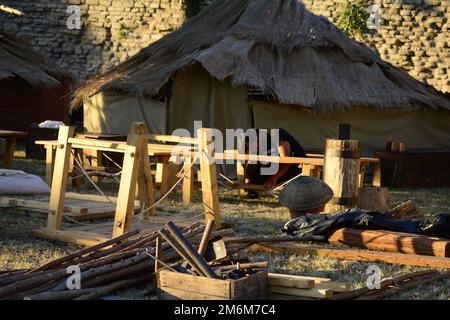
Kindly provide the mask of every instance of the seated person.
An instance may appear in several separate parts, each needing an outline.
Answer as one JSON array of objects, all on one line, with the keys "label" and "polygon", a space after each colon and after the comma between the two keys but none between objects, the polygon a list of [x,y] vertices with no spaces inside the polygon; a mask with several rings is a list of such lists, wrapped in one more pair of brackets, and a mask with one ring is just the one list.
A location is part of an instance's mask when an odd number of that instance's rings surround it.
[{"label": "seated person", "polygon": [[[277,185],[285,182],[301,174],[302,170],[298,164],[280,164],[277,173],[270,175],[263,175],[261,171],[262,168],[271,166],[271,164],[253,163],[249,163],[247,162],[245,166],[245,183],[248,184],[264,185],[267,190],[271,190]],[[298,141],[293,137],[284,129],[279,129],[279,141],[271,141],[270,136],[271,138],[270,130],[267,130],[267,140],[268,152],[264,155],[284,157],[306,157],[306,153]],[[261,143],[259,135],[260,130],[257,128],[258,137],[257,142],[257,146],[250,146],[251,142],[246,144],[246,151],[251,150],[263,151],[260,148]],[[257,196],[257,193],[251,190],[247,190],[249,196],[253,197]],[[253,149],[249,147],[254,147]]]}]

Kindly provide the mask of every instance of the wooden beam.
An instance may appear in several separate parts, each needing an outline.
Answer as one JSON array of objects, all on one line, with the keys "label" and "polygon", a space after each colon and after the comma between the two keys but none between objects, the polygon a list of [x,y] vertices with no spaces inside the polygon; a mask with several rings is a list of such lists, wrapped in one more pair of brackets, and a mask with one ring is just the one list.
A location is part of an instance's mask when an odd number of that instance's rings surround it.
[{"label": "wooden beam", "polygon": [[329,243],[335,245],[343,245],[354,246],[373,250],[423,255],[446,257],[450,257],[450,240],[445,239],[405,233],[387,231],[373,230],[363,230],[348,228],[336,230],[328,239]]},{"label": "wooden beam", "polygon": [[287,288],[287,287],[272,286],[270,284],[268,289],[269,293],[288,295],[299,297],[314,298],[322,299],[329,298],[333,296],[333,291],[328,289],[319,289],[315,288],[307,289]]},{"label": "wooden beam", "polygon": [[45,166],[46,164],[46,181],[49,186],[51,186],[52,182],[53,172],[53,168],[55,159],[56,151],[54,147],[50,145],[45,145],[46,155]]},{"label": "wooden beam", "polygon": [[160,184],[159,191],[159,196],[161,197],[165,195],[168,191],[169,187],[168,188],[169,172],[169,161],[170,157],[164,156],[163,157],[159,157],[157,165],[155,181]]},{"label": "wooden beam", "polygon": [[215,161],[214,154],[213,129],[200,128],[198,132],[200,158],[200,163],[202,187],[202,194],[206,220],[215,220],[216,229],[221,229],[220,211],[220,207],[218,195],[216,166]]},{"label": "wooden beam", "polygon": [[41,238],[76,244],[74,245],[86,246],[88,247],[100,244],[111,239],[98,234],[91,232],[86,232],[66,230],[52,230],[44,228],[32,230],[32,235]]},{"label": "wooden beam", "polygon": [[445,269],[450,269],[450,259],[441,257],[423,256],[419,255],[385,252],[365,250],[333,248],[333,249],[316,246],[308,246],[297,244],[289,244],[283,243],[281,244],[262,244],[254,245],[248,249],[255,251],[263,251],[272,253],[274,252],[286,254],[296,254],[316,256],[321,256],[333,259],[338,259],[365,262],[387,263],[397,265],[403,265],[423,267]]},{"label": "wooden beam", "polygon": [[[131,133],[128,138],[127,144],[125,149],[122,175],[119,190],[112,238],[117,237],[129,231],[131,223],[134,207],[134,200],[137,183],[137,179],[139,168],[139,158],[140,160],[143,145],[146,141],[145,134],[141,134],[139,135]],[[131,132],[145,132],[145,123],[133,123]]]},{"label": "wooden beam", "polygon": [[68,173],[70,164],[71,146],[68,140],[74,135],[74,127],[62,126],[59,129],[58,142],[55,160],[53,177],[52,181],[50,201],[48,209],[48,213],[47,228],[51,230],[57,230],[61,228],[64,209],[65,192],[67,187]]},{"label": "wooden beam", "polygon": [[194,145],[198,144],[198,139],[189,137],[185,137],[169,135],[148,134],[147,137],[148,140],[177,143],[189,144],[193,144]]},{"label": "wooden beam", "polygon": [[6,146],[4,158],[4,167],[7,168],[11,168],[13,163],[15,149],[16,147],[16,141],[17,141],[15,136],[9,136],[5,137],[6,142]]}]

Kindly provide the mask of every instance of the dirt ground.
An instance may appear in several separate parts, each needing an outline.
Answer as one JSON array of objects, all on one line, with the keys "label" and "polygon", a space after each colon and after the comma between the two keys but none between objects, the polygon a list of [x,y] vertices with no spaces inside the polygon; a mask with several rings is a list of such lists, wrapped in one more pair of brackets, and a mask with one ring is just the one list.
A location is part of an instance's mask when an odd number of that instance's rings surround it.
[{"label": "dirt ground", "polygon": [[[9,208],[0,208],[0,271],[36,267],[50,260],[58,258],[77,250],[77,246],[30,237],[29,230],[44,226],[46,221],[42,214],[18,214],[17,210]],[[237,236],[250,235],[281,235],[280,229],[288,219],[288,214],[287,210],[279,206],[276,199],[272,197],[264,197],[257,200],[240,199],[236,193],[221,189],[220,198],[223,220],[233,225]],[[240,254],[257,261],[270,261],[270,271],[312,276],[326,277],[349,283],[356,287],[365,286],[365,272],[370,264],[351,261],[341,261],[304,255],[294,255],[251,253],[245,251]],[[450,189],[395,189],[390,191],[392,206],[407,200],[413,200],[417,203],[419,210],[429,216],[450,211]],[[450,279],[425,286],[417,287],[390,299],[434,299],[447,300],[450,296]],[[182,195],[177,191],[163,203],[165,209],[174,212],[180,211],[198,214],[202,212],[202,206],[197,194],[195,203],[187,207],[183,207],[180,200]],[[14,162],[14,168],[43,176],[45,172],[44,162],[38,161],[32,161],[17,157]],[[152,286],[140,287],[119,294],[130,299],[154,299]],[[387,277],[418,270],[423,268],[395,266],[387,264],[378,264],[383,273],[383,277]],[[113,181],[102,186],[112,195],[119,185]],[[86,187],[82,192],[95,194],[96,190]]]}]

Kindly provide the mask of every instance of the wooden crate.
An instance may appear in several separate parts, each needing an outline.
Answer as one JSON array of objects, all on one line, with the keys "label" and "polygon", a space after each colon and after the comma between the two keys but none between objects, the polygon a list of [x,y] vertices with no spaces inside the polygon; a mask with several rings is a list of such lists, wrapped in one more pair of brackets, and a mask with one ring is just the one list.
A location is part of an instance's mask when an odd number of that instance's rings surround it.
[{"label": "wooden crate", "polygon": [[222,280],[196,276],[188,274],[177,273],[166,270],[161,270],[158,274],[158,290],[161,299],[170,300],[267,300],[268,275],[266,271],[260,271],[248,277],[237,280]]}]

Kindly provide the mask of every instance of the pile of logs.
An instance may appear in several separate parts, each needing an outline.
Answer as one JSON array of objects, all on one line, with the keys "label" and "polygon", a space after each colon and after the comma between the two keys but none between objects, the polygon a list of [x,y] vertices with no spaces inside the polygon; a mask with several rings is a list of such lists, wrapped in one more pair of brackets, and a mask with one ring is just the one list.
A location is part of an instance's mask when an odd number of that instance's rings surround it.
[{"label": "pile of logs", "polygon": [[352,287],[348,284],[334,281],[328,278],[309,277],[292,275],[269,273],[268,289],[269,293],[269,299],[274,300],[297,300],[320,299],[332,298],[335,293],[346,292],[350,291]]},{"label": "pile of logs", "polygon": [[[0,299],[62,300],[86,300],[95,299],[123,289],[135,286],[136,284],[150,282],[154,274],[156,247],[157,232],[150,235],[138,236],[140,231],[136,230],[98,245],[83,249],[60,259],[55,260],[36,269],[15,271],[0,274]],[[182,229],[180,233],[194,245],[198,245],[205,228],[204,224],[196,223]],[[176,262],[180,259],[178,253],[165,242],[161,242],[159,260],[164,264]],[[70,266],[78,266],[81,272],[80,277],[81,289],[69,290],[68,285],[72,278],[73,273],[68,272]],[[212,236],[231,236],[234,230],[227,229],[213,232]]]}]

